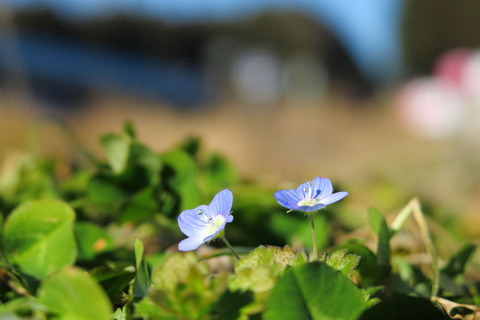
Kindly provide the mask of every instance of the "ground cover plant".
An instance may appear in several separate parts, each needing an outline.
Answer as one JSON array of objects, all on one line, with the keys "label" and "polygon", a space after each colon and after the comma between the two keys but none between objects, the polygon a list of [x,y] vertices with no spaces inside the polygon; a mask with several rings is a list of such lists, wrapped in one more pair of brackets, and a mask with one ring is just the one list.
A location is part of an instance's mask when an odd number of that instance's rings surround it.
[{"label": "ground cover plant", "polygon": [[[337,187],[336,182],[314,172],[310,181],[299,181],[287,189],[273,189],[239,177],[231,163],[220,155],[203,150],[198,139],[187,139],[177,147],[158,154],[137,140],[134,126],[127,124],[122,132],[105,134],[99,138],[105,155],[98,157],[79,147],[74,155],[47,157],[30,153],[5,155],[0,175],[1,247],[0,276],[0,319],[76,319],[80,320],[131,319],[370,319],[479,319],[479,283],[468,275],[469,264],[476,250],[475,243],[458,244],[457,252],[448,257],[438,257],[434,233],[418,199],[412,199],[390,219],[373,207],[368,213],[369,224],[366,228],[375,238],[374,244],[353,230],[347,230],[336,217],[349,193]],[[394,246],[396,239],[408,236],[407,223],[413,223],[422,251],[415,256]]]}]

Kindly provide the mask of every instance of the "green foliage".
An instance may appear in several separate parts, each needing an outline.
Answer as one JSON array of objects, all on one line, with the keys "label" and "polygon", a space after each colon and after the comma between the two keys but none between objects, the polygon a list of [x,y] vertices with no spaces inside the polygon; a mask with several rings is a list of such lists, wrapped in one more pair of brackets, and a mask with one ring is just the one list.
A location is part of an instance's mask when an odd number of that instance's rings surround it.
[{"label": "green foliage", "polygon": [[[301,243],[303,248],[308,249],[312,249],[311,229],[305,218],[298,214],[293,213],[289,214],[277,214],[270,217],[274,232],[283,237],[287,243]],[[326,216],[323,214],[319,214],[314,216],[317,233],[317,248],[320,250],[327,247],[330,240],[330,232],[329,223]]]},{"label": "green foliage", "polygon": [[144,297],[148,295],[149,289],[151,285],[151,282],[149,278],[149,274],[148,267],[144,258],[144,248],[143,244],[140,240],[136,239],[135,244],[136,277],[133,288],[133,297]]},{"label": "green foliage", "polygon": [[452,278],[463,275],[465,271],[467,264],[471,259],[476,250],[477,246],[474,244],[466,244],[454,255],[450,259],[447,263],[441,270],[442,273]]},{"label": "green foliage", "polygon": [[38,300],[44,305],[48,307],[51,312],[56,314],[57,319],[72,320],[107,320],[111,318],[112,312],[110,303],[104,292],[94,279],[87,273],[82,270],[75,268],[68,268],[57,272],[44,281],[38,293]]},{"label": "green foliage", "polygon": [[365,309],[366,305],[362,294],[360,290],[340,273],[321,263],[310,263],[293,269],[285,274],[272,291],[269,299],[265,316],[265,320],[274,319],[313,319],[324,320],[335,319],[354,320]]},{"label": "green foliage", "polygon": [[357,320],[382,320],[386,319],[397,320],[413,319],[432,320],[437,320],[448,319],[440,309],[436,307],[433,303],[426,299],[397,294],[384,300],[365,311]]},{"label": "green foliage", "polygon": [[302,251],[295,253],[290,247],[286,246],[282,248],[270,246],[259,246],[247,255],[242,257],[236,264],[234,268],[234,275],[230,277],[228,286],[231,291],[253,292],[254,296],[253,302],[241,311],[245,316],[259,313],[264,311],[265,305],[271,291],[279,279],[290,268],[305,264],[307,261],[307,255]]},{"label": "green foliage", "polygon": [[302,251],[295,253],[290,247],[286,246],[283,248],[268,246],[270,247],[259,246],[235,264],[235,275],[230,279],[229,286],[230,290],[250,290],[256,293],[260,293],[270,291],[273,287],[277,280],[284,272],[288,268],[303,264],[307,262],[306,254]]},{"label": "green foliage", "polygon": [[113,249],[114,245],[113,241],[106,231],[99,226],[90,222],[77,222],[74,226],[75,238],[77,242],[78,250],[78,255],[77,259],[80,261],[90,261],[99,255],[112,249]]},{"label": "green foliage", "polygon": [[125,170],[129,156],[131,140],[130,137],[125,134],[120,135],[116,134],[105,134],[100,137],[100,140],[104,148],[108,163],[111,169],[114,174],[120,174]]},{"label": "green foliage", "polygon": [[162,154],[161,159],[164,165],[164,169],[162,172],[162,178],[166,181],[165,186],[168,190],[172,192],[178,202],[178,204],[175,209],[177,211],[182,211],[196,206],[203,201],[202,194],[197,182],[197,172],[198,170],[194,161],[187,153],[181,150],[175,150]]},{"label": "green foliage", "polygon": [[[70,158],[44,157],[40,154],[13,154],[6,156],[0,170],[0,233],[1,239],[0,266],[0,319],[78,320],[97,319],[135,320],[140,319],[332,319],[376,319],[385,315],[405,319],[427,319],[440,314],[434,304],[418,297],[430,297],[434,280],[427,264],[413,262],[408,252],[396,250],[395,240],[405,233],[404,224],[413,213],[418,220],[419,208],[407,205],[389,227],[384,216],[374,209],[368,212],[371,231],[364,230],[339,242],[337,237],[346,233],[346,228],[329,212],[315,216],[318,236],[317,246],[326,253],[320,262],[309,263],[305,251],[311,244],[311,232],[308,221],[300,215],[287,214],[276,202],[271,189],[240,179],[232,163],[220,155],[205,153],[199,139],[191,137],[172,149],[157,153],[139,142],[132,124],[127,124],[122,132],[103,135],[100,142],[104,154],[98,158],[83,150]],[[215,194],[226,187],[234,192],[233,223],[228,224],[225,234],[242,258],[237,261],[216,241],[194,253],[177,253],[176,244],[184,237],[178,228],[177,217],[182,210],[209,203]],[[478,283],[471,281],[470,267],[477,245],[467,244],[445,261],[440,271],[440,295],[464,303],[480,303]],[[407,308],[408,304],[418,309],[414,317]],[[422,226],[423,240],[428,229],[425,222]]]},{"label": "green foliage", "polygon": [[347,249],[339,249],[341,250],[336,250],[326,256],[323,260],[324,263],[330,267],[341,272],[349,278],[351,278],[356,268],[359,264],[361,257],[355,254],[347,254]]},{"label": "green foliage", "polygon": [[136,315],[145,319],[210,319],[215,308],[215,304],[225,290],[227,283],[227,274],[218,274],[212,277],[211,273],[207,264],[198,260],[193,253],[174,253],[165,258],[164,262],[152,271],[152,288],[149,293],[148,297],[142,300],[136,307]]},{"label": "green foliage", "polygon": [[377,260],[379,265],[388,265],[390,261],[390,245],[389,247],[390,233],[387,224],[384,218],[379,211],[371,208],[368,212],[370,224],[373,230],[377,235],[378,239],[377,254]]},{"label": "green foliage", "polygon": [[75,261],[77,254],[77,249],[73,229],[75,215],[73,211],[69,206],[62,202],[57,200],[39,200],[25,203],[12,212],[5,223],[3,244],[5,253],[10,262],[17,265],[21,271],[32,276],[39,278],[43,278],[64,267],[72,265]]},{"label": "green foliage", "polygon": [[46,313],[48,312],[48,308],[40,303],[38,300],[32,297],[24,297],[12,300],[5,304],[0,305],[0,319],[11,320],[39,319],[46,319]]}]

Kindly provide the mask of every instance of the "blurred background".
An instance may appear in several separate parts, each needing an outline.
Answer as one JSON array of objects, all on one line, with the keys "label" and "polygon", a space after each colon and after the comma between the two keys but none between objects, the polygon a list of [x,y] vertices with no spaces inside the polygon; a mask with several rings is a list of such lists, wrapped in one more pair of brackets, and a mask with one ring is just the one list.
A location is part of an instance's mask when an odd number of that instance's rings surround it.
[{"label": "blurred background", "polygon": [[159,151],[166,150],[188,136],[199,136],[206,148],[221,153],[233,162],[242,176],[273,188],[290,187],[317,176],[329,177],[343,190],[349,191],[348,212],[364,212],[371,205],[385,212],[399,209],[415,196],[447,221],[454,215],[466,236],[476,240],[480,235],[480,181],[480,50],[480,2],[467,0],[343,0],[202,0],[2,0],[0,7],[0,158],[15,150],[26,150],[32,137],[42,141],[42,152],[46,154],[66,151],[66,133],[73,135],[80,144],[95,151],[101,150],[97,137],[102,133],[121,130],[124,122],[130,120],[136,125],[140,141]]}]

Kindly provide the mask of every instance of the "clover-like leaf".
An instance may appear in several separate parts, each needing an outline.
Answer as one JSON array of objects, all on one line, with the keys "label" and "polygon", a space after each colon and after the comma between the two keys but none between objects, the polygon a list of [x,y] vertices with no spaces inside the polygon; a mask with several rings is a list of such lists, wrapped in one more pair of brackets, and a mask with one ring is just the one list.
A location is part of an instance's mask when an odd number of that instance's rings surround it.
[{"label": "clover-like leaf", "polygon": [[38,297],[39,301],[48,307],[53,313],[58,316],[54,319],[71,320],[104,320],[111,319],[112,312],[109,299],[97,282],[86,272],[77,268],[71,267],[57,272],[50,277],[45,279],[38,293]]},{"label": "clover-like leaf", "polygon": [[259,246],[236,263],[235,268],[235,275],[230,279],[229,288],[232,290],[251,290],[254,292],[263,292],[271,290],[275,284],[278,277],[282,275],[285,270],[291,267],[303,264],[307,262],[307,255],[302,251],[295,253],[290,247],[286,246],[282,248],[273,246]]},{"label": "clover-like leaf", "polygon": [[355,269],[359,264],[361,257],[355,254],[347,254],[347,249],[339,249],[341,250],[336,250],[325,257],[324,262],[329,266],[337,270],[342,272],[346,276],[350,277],[355,270]]},{"label": "clover-like leaf", "polygon": [[220,273],[212,276],[207,263],[203,261],[199,261],[191,251],[186,253],[179,253],[167,254],[161,264],[156,267],[152,274],[152,287],[149,291],[149,295],[136,304],[136,316],[140,318],[151,319],[211,319],[211,315],[220,296],[225,292],[226,288],[228,273]]},{"label": "clover-like leaf", "polygon": [[280,279],[272,291],[269,298],[264,318],[266,320],[280,319],[285,320],[309,319],[316,320],[354,320],[366,307],[365,300],[361,291],[350,281],[339,272],[321,263],[316,262],[307,264],[290,270]]},{"label": "clover-like leaf", "polygon": [[43,278],[55,271],[67,266],[71,265],[75,262],[77,255],[77,246],[75,240],[73,226],[75,218],[75,213],[66,203],[56,200],[37,200],[24,203],[14,210],[8,218],[5,224],[3,246],[8,259],[19,266],[23,272],[38,278]]}]

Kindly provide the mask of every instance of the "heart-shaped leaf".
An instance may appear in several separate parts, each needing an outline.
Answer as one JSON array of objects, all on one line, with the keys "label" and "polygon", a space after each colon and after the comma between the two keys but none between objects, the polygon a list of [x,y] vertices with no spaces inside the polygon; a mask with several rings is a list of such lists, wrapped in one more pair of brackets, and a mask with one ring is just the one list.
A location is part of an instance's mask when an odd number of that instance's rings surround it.
[{"label": "heart-shaped leaf", "polygon": [[364,299],[360,290],[350,281],[340,273],[325,265],[320,263],[310,263],[291,270],[278,282],[272,291],[270,296],[265,315],[266,320],[280,319],[285,320],[309,319],[316,320],[353,320],[363,311],[366,306]]},{"label": "heart-shaped leaf", "polygon": [[70,320],[106,320],[111,319],[112,312],[109,299],[96,281],[87,273],[79,269],[71,267],[60,271],[45,279],[38,293],[39,301],[45,305],[54,313],[59,316],[55,319]]},{"label": "heart-shaped leaf", "polygon": [[75,240],[73,228],[75,213],[66,203],[56,200],[38,200],[24,203],[11,213],[6,222],[4,232],[4,249],[8,259],[14,264],[17,264],[23,272],[38,278],[43,278],[55,271],[64,267],[72,265],[75,262],[77,254],[77,246]]}]

